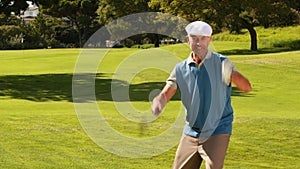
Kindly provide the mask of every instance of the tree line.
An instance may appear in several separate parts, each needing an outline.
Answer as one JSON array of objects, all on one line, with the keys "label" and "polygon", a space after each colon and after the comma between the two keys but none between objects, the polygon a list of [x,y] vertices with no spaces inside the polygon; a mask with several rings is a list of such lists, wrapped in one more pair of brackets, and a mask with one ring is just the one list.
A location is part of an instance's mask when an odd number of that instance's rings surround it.
[{"label": "tree line", "polygon": [[[168,13],[185,19],[188,21],[203,20],[211,24],[215,33],[228,30],[232,33],[241,33],[241,29],[247,29],[251,37],[251,50],[257,50],[257,35],[255,29],[256,26],[273,27],[296,25],[300,25],[300,0],[294,0],[220,0],[134,0],[35,0],[31,1],[39,7],[39,15],[29,24],[25,24],[20,16],[20,12],[26,10],[28,6],[27,0],[0,0],[0,49],[17,49],[57,47],[82,47],[84,44],[93,33],[106,24],[121,17],[134,13],[145,12],[159,12]],[[163,36],[149,34],[143,34],[127,38],[126,41],[134,42],[126,44],[131,44],[139,42],[146,37],[157,44],[159,39]]]}]

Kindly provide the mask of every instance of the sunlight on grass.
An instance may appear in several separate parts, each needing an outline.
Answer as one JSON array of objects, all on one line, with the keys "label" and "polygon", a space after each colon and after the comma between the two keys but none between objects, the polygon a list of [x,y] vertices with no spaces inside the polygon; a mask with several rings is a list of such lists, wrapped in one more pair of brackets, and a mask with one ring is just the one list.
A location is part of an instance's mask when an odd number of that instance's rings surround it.
[{"label": "sunlight on grass", "polygon": [[[134,159],[121,157],[106,151],[94,143],[81,126],[74,108],[72,94],[72,77],[77,57],[80,53],[80,49],[45,49],[39,50],[0,51],[0,108],[1,112],[0,121],[0,143],[0,168],[133,168],[157,168],[164,169],[171,168],[176,149],[174,147],[160,155],[149,158]],[[300,90],[300,51],[261,54],[257,53],[239,53],[239,50],[248,50],[248,42],[239,38],[241,42],[232,42],[216,40],[213,44],[216,51],[225,52],[230,50],[232,52],[228,56],[236,66],[252,83],[253,91],[247,94],[241,93],[234,89],[232,95],[232,102],[235,112],[233,132],[224,167],[229,169],[250,168],[296,168],[300,165],[299,158],[300,104],[299,100]],[[115,69],[129,56],[153,50],[133,49],[111,49],[99,65],[95,80],[96,86],[96,103],[105,119],[113,129],[128,137],[140,138],[152,137],[165,131],[176,119],[181,106],[179,91],[169,103],[162,115],[152,122],[138,122],[130,120],[130,116],[142,117],[145,113],[150,113],[150,94],[155,89],[161,89],[164,85],[169,73],[153,68],[147,68],[136,73],[128,84],[130,100],[123,100],[113,101],[111,93],[111,88]],[[163,46],[160,50],[153,49],[156,56],[162,51],[168,51],[181,59],[185,59],[189,54],[189,47],[185,44]],[[263,28],[257,28],[261,40],[270,36],[274,30],[277,37],[282,37],[277,30],[270,29],[267,33]],[[125,113],[121,115],[115,103],[131,104],[136,112],[121,110]],[[114,79],[120,86],[125,85],[125,81]],[[148,62],[167,63],[157,60],[147,60],[144,64]],[[282,40],[294,40],[292,35],[285,34],[289,36]],[[282,29],[278,31],[288,31],[293,28]],[[182,132],[181,126],[178,126],[178,133]],[[236,36],[249,36],[245,34]],[[137,112],[141,114],[133,114]]]}]

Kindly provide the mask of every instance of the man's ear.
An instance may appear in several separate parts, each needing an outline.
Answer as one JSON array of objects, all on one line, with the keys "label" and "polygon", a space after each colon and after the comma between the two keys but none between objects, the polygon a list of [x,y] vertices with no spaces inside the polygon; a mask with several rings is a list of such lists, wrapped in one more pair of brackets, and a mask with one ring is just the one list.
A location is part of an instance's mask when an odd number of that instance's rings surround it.
[{"label": "man's ear", "polygon": [[189,35],[187,35],[186,37],[186,41],[189,45]]},{"label": "man's ear", "polygon": [[209,36],[209,40],[211,43],[212,39],[212,36]]}]

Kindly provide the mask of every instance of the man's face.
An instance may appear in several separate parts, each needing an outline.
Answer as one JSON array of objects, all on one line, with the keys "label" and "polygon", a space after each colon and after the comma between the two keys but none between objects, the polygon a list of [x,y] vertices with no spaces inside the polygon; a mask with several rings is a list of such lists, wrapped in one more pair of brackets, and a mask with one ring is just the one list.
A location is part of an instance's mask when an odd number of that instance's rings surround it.
[{"label": "man's face", "polygon": [[207,52],[209,44],[211,40],[211,37],[209,36],[192,35],[191,35],[188,35],[187,37],[187,41],[191,49],[196,55],[202,59],[204,58]]}]

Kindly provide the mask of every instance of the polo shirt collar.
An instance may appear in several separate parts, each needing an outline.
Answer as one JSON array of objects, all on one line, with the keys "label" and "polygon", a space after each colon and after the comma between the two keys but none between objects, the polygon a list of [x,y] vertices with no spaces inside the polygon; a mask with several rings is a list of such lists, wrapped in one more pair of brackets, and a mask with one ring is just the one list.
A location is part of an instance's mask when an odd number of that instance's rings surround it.
[{"label": "polo shirt collar", "polygon": [[[211,58],[212,53],[209,49],[205,57],[201,62],[199,65],[200,65],[207,59]],[[193,60],[192,55],[192,51],[187,59],[187,63],[189,64],[194,63],[197,65],[197,63]]]}]

